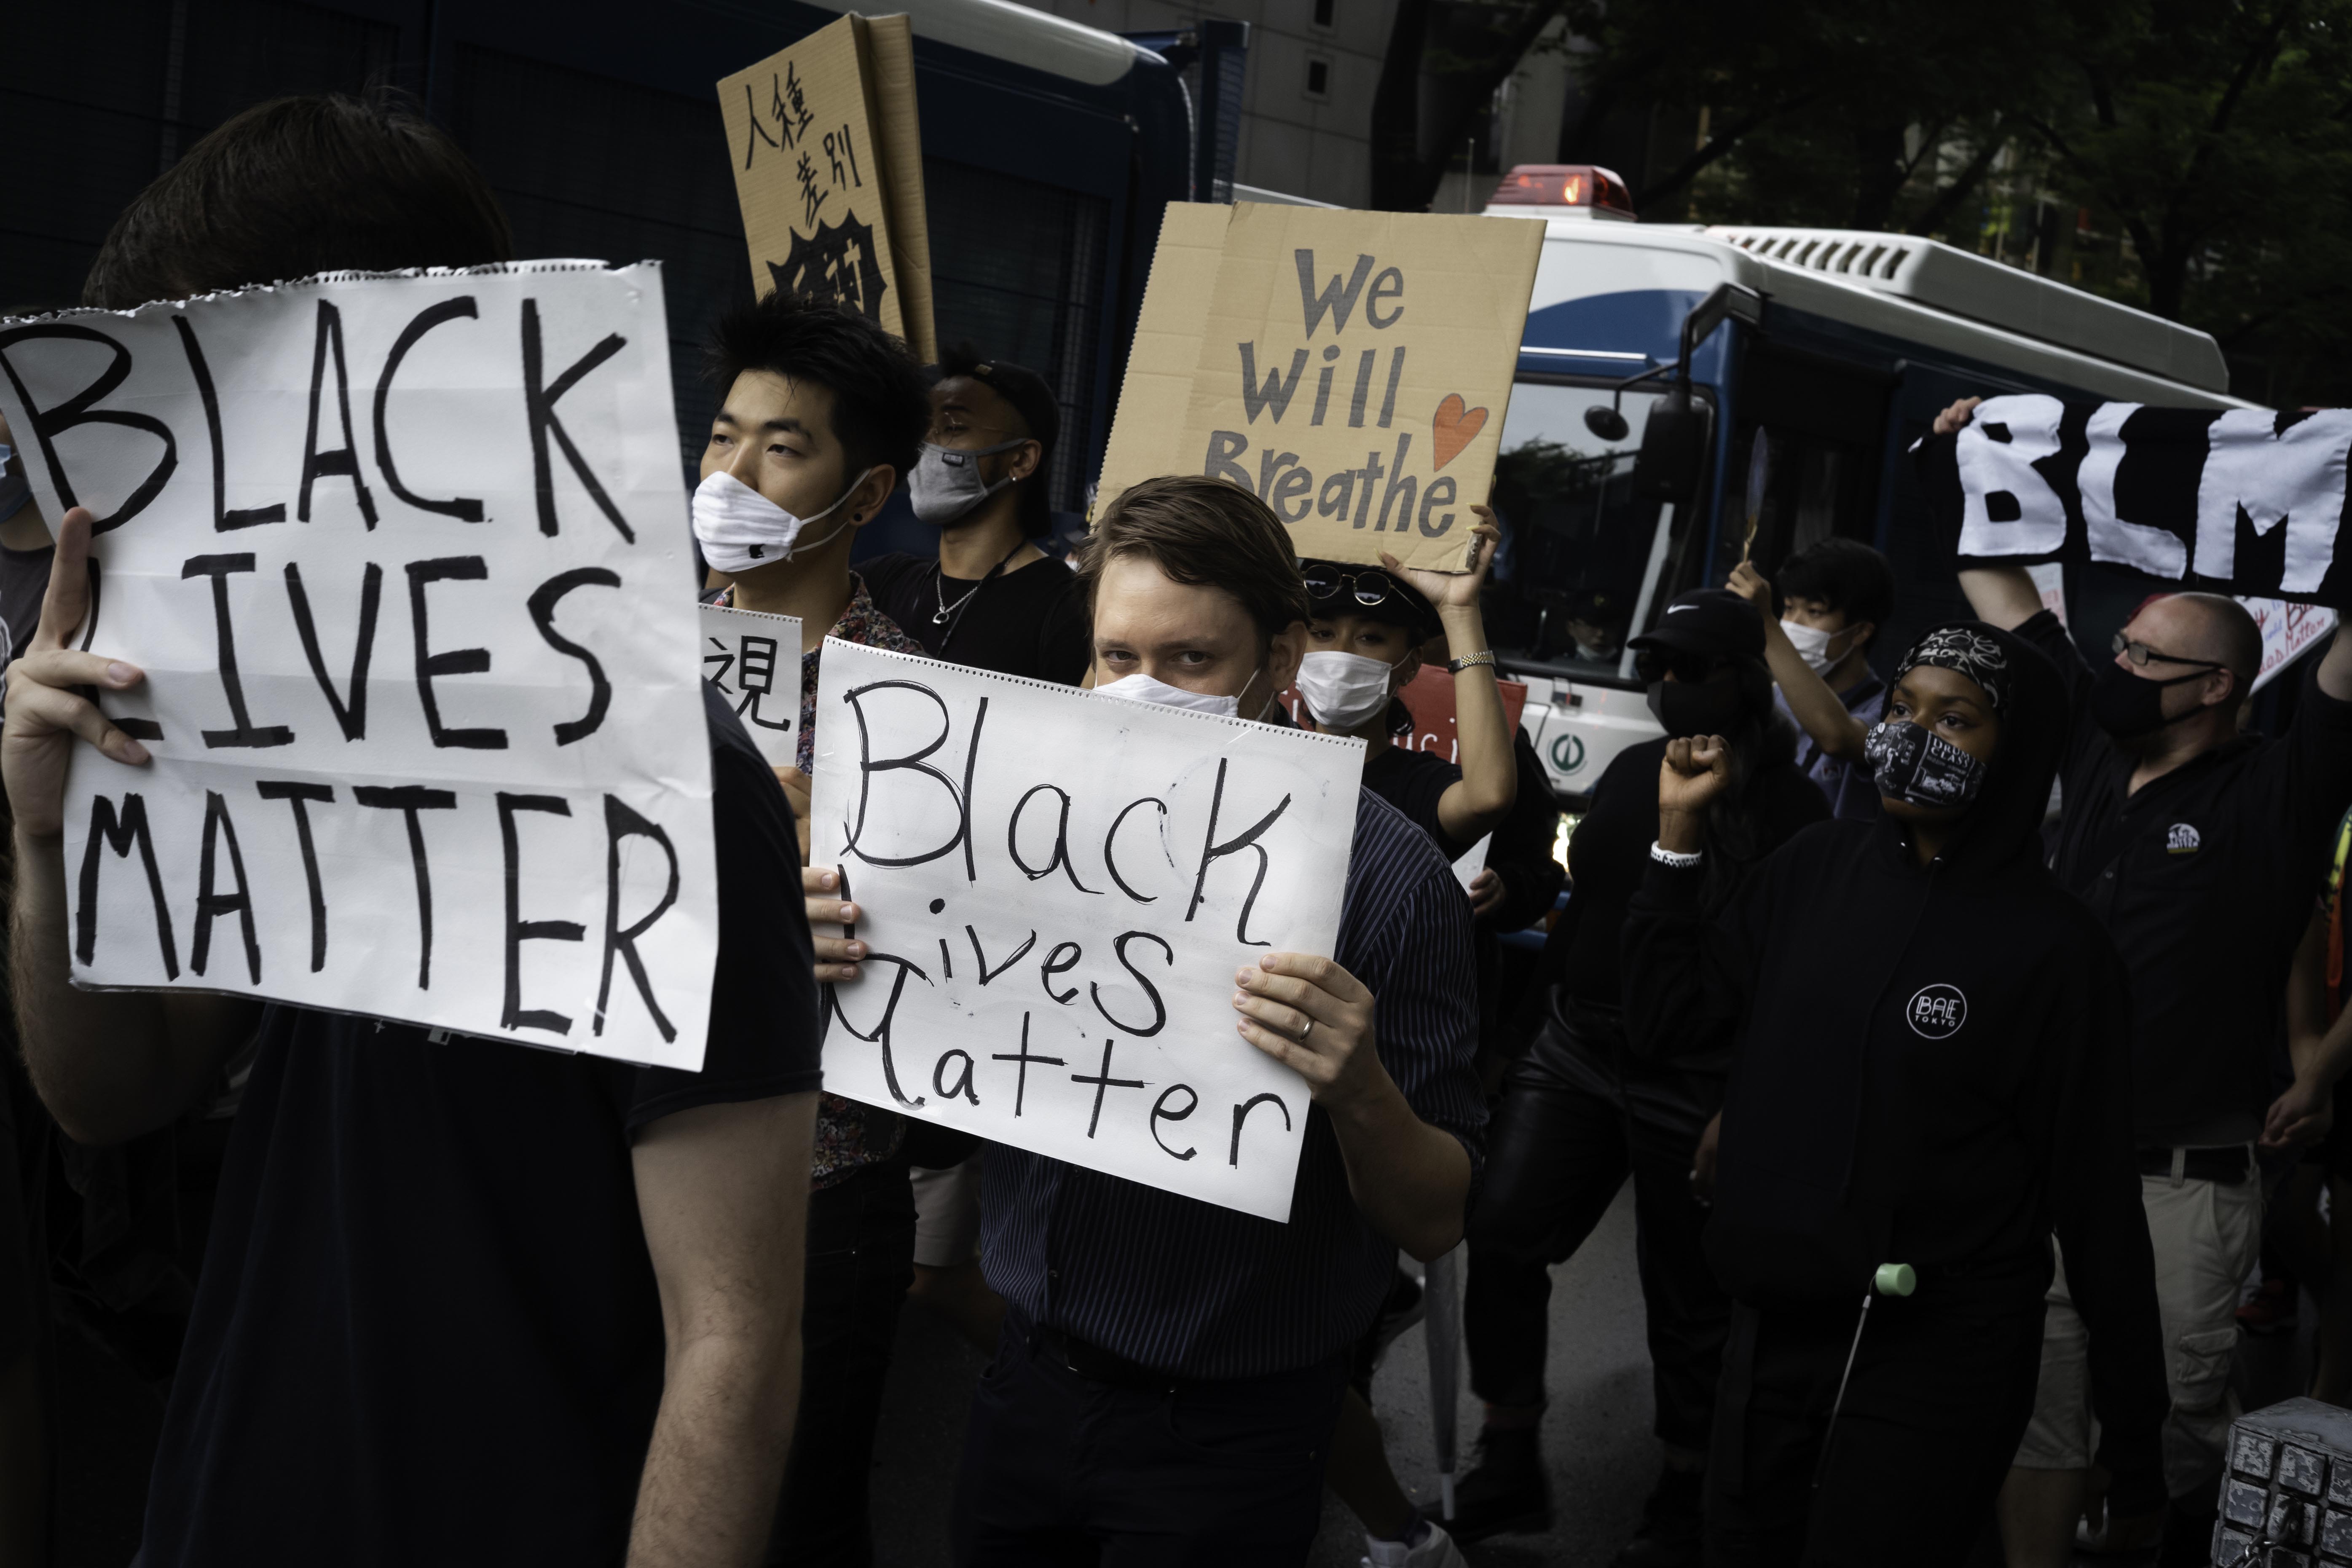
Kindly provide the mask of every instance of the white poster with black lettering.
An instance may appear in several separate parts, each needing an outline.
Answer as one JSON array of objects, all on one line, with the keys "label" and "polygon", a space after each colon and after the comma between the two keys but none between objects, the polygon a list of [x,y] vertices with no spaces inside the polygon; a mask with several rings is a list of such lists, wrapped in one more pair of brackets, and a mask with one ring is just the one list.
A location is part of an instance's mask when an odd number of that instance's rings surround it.
[{"label": "white poster with black lettering", "polygon": [[705,604],[700,610],[704,676],[740,720],[763,758],[773,767],[796,766],[801,691],[802,621],[797,617]]},{"label": "white poster with black lettering", "polygon": [[824,1070],[828,1090],[1084,1166],[1277,1221],[1287,1219],[1309,1101],[1304,1080],[1242,1038],[1232,1003],[1236,971],[1267,952],[1334,952],[1362,769],[1361,742],[1089,694],[1069,688],[827,640],[818,689],[811,864],[839,866],[863,919],[853,934],[871,947],[860,980],[830,987]]},{"label": "white poster with black lettering", "polygon": [[700,1066],[717,940],[709,763],[661,280],[657,266],[541,261],[458,272],[335,276],[115,312],[86,310],[0,324],[0,401],[49,517],[79,504],[96,513],[91,613],[74,641],[142,668],[145,683],[103,705],[153,756],[133,767],[77,747],[67,790],[65,859],[77,984],[226,992],[687,1069]]}]

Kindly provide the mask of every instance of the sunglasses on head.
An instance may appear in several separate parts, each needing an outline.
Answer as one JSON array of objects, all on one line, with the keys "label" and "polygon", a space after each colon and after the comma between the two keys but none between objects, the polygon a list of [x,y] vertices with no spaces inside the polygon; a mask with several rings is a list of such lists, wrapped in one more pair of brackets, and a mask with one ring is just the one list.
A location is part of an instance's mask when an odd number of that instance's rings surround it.
[{"label": "sunglasses on head", "polygon": [[1400,595],[1397,584],[1385,573],[1376,569],[1348,570],[1319,564],[1304,573],[1305,584],[1311,598],[1321,600],[1347,595],[1357,604],[1368,607],[1380,605]]}]

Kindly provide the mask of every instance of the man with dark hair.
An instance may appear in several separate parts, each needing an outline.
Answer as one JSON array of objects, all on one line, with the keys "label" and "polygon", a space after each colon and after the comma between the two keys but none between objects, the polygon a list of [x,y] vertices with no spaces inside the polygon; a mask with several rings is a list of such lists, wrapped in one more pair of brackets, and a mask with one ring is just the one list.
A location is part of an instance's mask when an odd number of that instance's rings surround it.
[{"label": "man with dark hair", "polygon": [[1009,362],[982,360],[968,342],[945,353],[931,391],[929,437],[907,482],[917,519],[940,530],[936,556],[894,552],[860,563],[878,604],[935,658],[1010,674],[1075,685],[1082,679],[1089,656],[1084,611],[1070,591],[1070,570],[1039,548],[1053,530],[1045,487],[1060,425],[1060,411],[1045,382],[1033,371]]},{"label": "man with dark hair", "polygon": [[[2341,627],[2303,682],[2286,736],[2269,742],[2240,733],[2239,718],[2261,661],[2261,640],[2244,606],[2220,595],[2176,593],[2146,601],[2114,638],[2110,661],[2087,662],[2022,567],[1963,570],[1959,584],[1982,619],[2034,643],[2058,665],[2072,695],[2073,724],[2060,774],[2063,811],[2052,869],[2102,921],[2126,964],[2131,992],[2134,1118],[2173,1406],[2164,1427],[2164,1480],[2171,1508],[2163,1521],[2159,1564],[2206,1563],[2234,1400],[2228,1388],[2239,1288],[2258,1257],[2263,1200],[2252,1154],[2273,1096],[2269,1070],[2294,952],[2305,928],[2332,828],[2352,795],[2352,633]],[[2157,1497],[2104,1499],[2105,1477],[2091,1469],[2083,1324],[2068,1292],[2063,1257],[2049,1300],[2037,1408],[2001,1500],[2002,1530],[2015,1565],[2066,1563],[2078,1515],[2089,1514],[2093,1541],[2120,1550],[2156,1531]],[[1937,417],[1937,435],[1963,427],[1979,400],[1963,399]]]},{"label": "man with dark hair", "polygon": [[[709,702],[719,929],[707,1050],[698,1074],[655,1068],[283,1005],[182,992],[85,991],[70,986],[60,813],[78,737],[127,765],[148,756],[81,692],[136,689],[142,672],[67,643],[87,611],[91,513],[66,513],[37,636],[8,671],[0,769],[15,815],[14,975],[25,1053],[42,1098],[71,1137],[103,1146],[169,1123],[216,1080],[227,1058],[257,1036],[152,1480],[141,1560],[146,1568],[359,1562],[751,1563],[769,1531],[797,1387],[802,1231],[820,1047],[806,923],[789,892],[793,827],[783,796],[731,714]],[[505,261],[508,236],[478,172],[424,120],[380,101],[297,100],[260,106],[214,132],[132,205],[92,269],[89,298],[107,307],[351,268]]]},{"label": "man with dark hair", "polygon": [[1833,536],[1790,555],[1780,569],[1780,618],[1773,618],[1775,587],[1747,560],[1735,569],[1727,586],[1755,603],[1765,617],[1766,659],[1779,689],[1778,704],[1804,731],[1797,765],[1824,792],[1835,817],[1869,821],[1880,816],[1879,793],[1864,757],[1864,738],[1883,715],[1887,689],[1868,663],[1868,652],[1893,613],[1895,586],[1892,566],[1882,553],[1858,541]]},{"label": "man with dark hair", "polygon": [[[822,647],[827,637],[910,654],[924,650],[877,608],[849,561],[856,531],[875,515],[915,458],[929,411],[919,372],[903,343],[854,310],[778,292],[724,315],[714,330],[709,369],[723,395],[702,459],[694,506],[696,531],[713,571],[728,579],[719,598],[737,608],[798,616],[802,626],[798,766],[778,771],[797,814],[803,859]],[[899,1309],[910,1283],[916,1225],[901,1118],[891,1111],[827,1094],[820,1098],[810,1200],[800,1440],[787,1467],[770,1562],[859,1566],[872,1559],[868,1489],[874,1432]]]},{"label": "man with dark hair", "polygon": [[[1360,792],[1335,959],[1265,952],[1235,980],[1242,1037],[1301,1073],[1312,1095],[1290,1221],[1280,1226],[1002,1144],[990,1151],[984,1215],[986,1275],[1009,1307],[994,1364],[974,1400],[957,1494],[957,1561],[970,1565],[1107,1560],[1301,1563],[1317,1531],[1324,1465],[1353,1345],[1381,1307],[1399,1247],[1427,1259],[1456,1242],[1479,1155],[1484,1112],[1475,1072],[1469,906],[1428,837],[1369,792]],[[1091,607],[1095,688],[1100,698],[1163,702],[1252,720],[1268,712],[1297,673],[1309,606],[1286,531],[1260,500],[1219,480],[1186,476],[1144,481],[1108,504],[1083,551],[1077,578]],[[827,976],[853,969],[863,945],[827,937],[820,952]],[[811,911],[827,923],[856,919],[856,907],[811,899]],[[813,891],[835,877],[813,871]]]}]

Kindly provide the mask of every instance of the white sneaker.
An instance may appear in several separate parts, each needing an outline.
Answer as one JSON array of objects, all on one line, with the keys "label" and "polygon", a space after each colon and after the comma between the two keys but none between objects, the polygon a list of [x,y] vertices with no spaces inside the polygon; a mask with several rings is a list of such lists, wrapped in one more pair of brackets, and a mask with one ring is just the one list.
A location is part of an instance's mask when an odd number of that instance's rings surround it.
[{"label": "white sneaker", "polygon": [[1381,1542],[1367,1536],[1368,1555],[1360,1560],[1364,1568],[1468,1568],[1467,1563],[1450,1535],[1435,1521],[1429,1521],[1428,1535],[1417,1545],[1409,1547],[1401,1542]]}]

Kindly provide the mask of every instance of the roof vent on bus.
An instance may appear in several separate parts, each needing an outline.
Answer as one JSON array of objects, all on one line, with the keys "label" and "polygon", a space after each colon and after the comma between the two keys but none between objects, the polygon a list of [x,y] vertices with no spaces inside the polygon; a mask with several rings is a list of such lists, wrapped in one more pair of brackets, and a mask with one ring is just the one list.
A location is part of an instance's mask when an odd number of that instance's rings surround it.
[{"label": "roof vent on bus", "polygon": [[1548,216],[1586,216],[1630,220],[1635,216],[1627,188],[1616,173],[1600,166],[1567,164],[1522,164],[1514,166],[1488,199],[1488,205],[1538,206],[1556,210]]},{"label": "roof vent on bus", "polygon": [[1835,279],[2218,392],[2228,390],[2228,371],[2217,343],[2209,334],[1932,239],[1874,232],[1769,226],[1721,226],[1706,228],[1707,237],[1741,249],[1763,261]]}]

